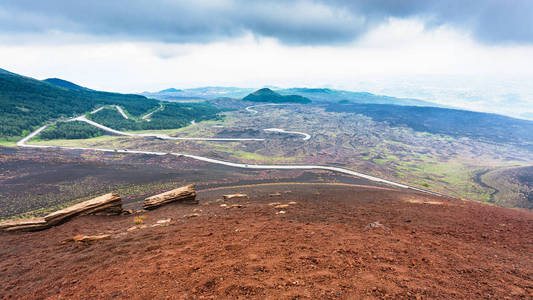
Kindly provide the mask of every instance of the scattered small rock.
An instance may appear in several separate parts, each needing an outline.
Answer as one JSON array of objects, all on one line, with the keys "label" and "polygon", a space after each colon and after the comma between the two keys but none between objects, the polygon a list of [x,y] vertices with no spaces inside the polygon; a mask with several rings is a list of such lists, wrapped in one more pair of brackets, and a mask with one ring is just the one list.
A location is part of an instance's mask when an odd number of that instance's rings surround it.
[{"label": "scattered small rock", "polygon": [[61,242],[62,244],[73,243],[89,243],[112,238],[110,234],[105,234],[103,235],[88,236],[84,235],[77,235],[71,238],[64,240]]},{"label": "scattered small rock", "polygon": [[249,196],[247,194],[237,193],[238,194],[233,194],[223,195],[224,200],[241,199],[249,199]]},{"label": "scattered small rock", "polygon": [[278,191],[278,193],[274,193],[268,195],[271,197],[281,197],[281,195]]},{"label": "scattered small rock", "polygon": [[390,233],[391,229],[382,224],[378,221],[375,222],[371,223],[366,226],[365,227],[364,229],[365,231],[370,229],[381,228]]},{"label": "scattered small rock", "polygon": [[297,203],[298,202],[292,201],[287,204],[289,205],[296,205]]},{"label": "scattered small rock", "polygon": [[287,204],[279,204],[281,205],[276,205],[275,208],[280,209],[288,208],[290,206]]},{"label": "scattered small rock", "polygon": [[201,215],[197,213],[193,213],[191,214],[186,215],[183,217],[188,218],[198,217]]},{"label": "scattered small rock", "polygon": [[271,206],[276,206],[282,204],[279,202],[272,202],[267,205]]},{"label": "scattered small rock", "polygon": [[282,210],[277,212],[275,213],[277,214],[286,214],[286,211]]},{"label": "scattered small rock", "polygon": [[223,202],[223,200],[221,199],[216,199],[215,202],[218,203]]},{"label": "scattered small rock", "polygon": [[129,232],[139,229],[138,228],[137,226],[133,226],[129,228],[126,230]]},{"label": "scattered small rock", "polygon": [[227,208],[241,208],[245,206],[241,204],[240,204],[233,204]]},{"label": "scattered small rock", "polygon": [[159,224],[163,224],[168,223],[171,221],[171,218],[166,219],[159,220],[155,223]]},{"label": "scattered small rock", "polygon": [[226,204],[221,204],[220,207],[224,207],[224,208],[229,206]]}]

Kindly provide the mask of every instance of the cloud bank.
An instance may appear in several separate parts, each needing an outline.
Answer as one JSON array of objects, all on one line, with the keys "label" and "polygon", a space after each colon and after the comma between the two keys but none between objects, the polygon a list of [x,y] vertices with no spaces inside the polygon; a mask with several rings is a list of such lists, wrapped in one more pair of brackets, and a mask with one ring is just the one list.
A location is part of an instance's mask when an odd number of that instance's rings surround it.
[{"label": "cloud bank", "polygon": [[533,44],[533,5],[530,0],[443,0],[439,1],[417,0],[307,0],[293,1],[271,0],[255,1],[233,0],[197,0],[193,1],[143,0],[88,1],[56,0],[39,1],[29,0],[3,0],[0,4],[0,34],[7,36],[19,35],[42,36],[53,34],[78,35],[117,40],[141,40],[171,43],[205,43],[252,34],[257,37],[270,37],[289,45],[331,45],[351,43],[372,29],[389,22],[391,18],[420,20],[429,29],[445,25],[467,32],[477,41],[487,44]]}]

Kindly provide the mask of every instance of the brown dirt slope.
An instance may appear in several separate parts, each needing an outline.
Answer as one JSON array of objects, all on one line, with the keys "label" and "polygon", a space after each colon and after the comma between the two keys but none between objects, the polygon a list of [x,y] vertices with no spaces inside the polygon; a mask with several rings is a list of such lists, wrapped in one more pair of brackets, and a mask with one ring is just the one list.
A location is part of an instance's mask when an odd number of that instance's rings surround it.
[{"label": "brown dirt slope", "polygon": [[[410,192],[363,186],[287,183],[211,189],[198,192],[200,205],[173,204],[146,213],[141,228],[133,229],[135,216],[106,217],[102,216],[85,216],[45,231],[29,233],[4,233],[0,235],[0,299],[168,299],[231,298],[291,299],[304,298],[322,299],[385,298],[531,298],[533,292],[533,213],[526,211],[514,210],[451,199],[427,196]],[[111,234],[111,239],[85,244],[59,242],[79,234],[92,235]],[[226,193],[247,193],[251,199],[232,200],[226,205],[241,204],[245,206],[227,209],[214,201]],[[365,226],[376,221],[390,228],[390,232],[380,227],[364,230]],[[153,226],[157,221],[169,218],[170,222]],[[280,202],[278,209],[270,202]]]}]

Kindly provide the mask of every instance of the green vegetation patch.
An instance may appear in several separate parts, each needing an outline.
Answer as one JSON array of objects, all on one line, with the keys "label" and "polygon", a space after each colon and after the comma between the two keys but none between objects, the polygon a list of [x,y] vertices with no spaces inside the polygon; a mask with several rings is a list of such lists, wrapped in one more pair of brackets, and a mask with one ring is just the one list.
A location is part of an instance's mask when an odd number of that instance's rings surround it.
[{"label": "green vegetation patch", "polygon": [[104,105],[120,105],[130,114],[138,116],[159,106],[159,101],[147,98],[143,96],[103,92],[86,89],[75,89],[57,85],[8,72],[3,70],[0,74],[0,137],[24,136],[47,121],[64,117],[72,117],[87,112]]},{"label": "green vegetation patch", "polygon": [[101,136],[103,135],[103,131],[100,129],[84,122],[76,121],[70,122],[59,122],[55,124],[50,126],[42,132],[40,133],[39,138],[44,140],[61,139],[86,139]]},{"label": "green vegetation patch", "polygon": [[187,126],[193,121],[199,122],[206,120],[217,120],[221,118],[217,114],[222,111],[209,103],[169,103],[164,105],[164,109],[157,111],[150,116],[150,121],[142,120],[125,119],[119,112],[111,108],[106,108],[94,114],[89,115],[90,119],[96,122],[116,130],[126,131],[149,130],[175,129]]}]

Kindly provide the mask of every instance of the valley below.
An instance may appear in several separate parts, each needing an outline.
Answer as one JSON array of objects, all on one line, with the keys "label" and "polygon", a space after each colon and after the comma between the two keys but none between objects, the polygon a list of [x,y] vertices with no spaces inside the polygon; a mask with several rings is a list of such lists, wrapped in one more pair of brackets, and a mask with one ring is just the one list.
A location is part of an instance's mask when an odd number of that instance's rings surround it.
[{"label": "valley below", "polygon": [[[176,299],[205,298],[381,298],[526,298],[533,295],[533,281],[531,253],[533,220],[532,172],[533,158],[529,135],[523,133],[521,121],[446,109],[341,103],[310,103],[306,98],[281,96],[269,90],[257,97],[273,97],[276,104],[225,98],[192,103],[156,102],[131,104],[130,108],[107,104],[36,124],[19,138],[12,136],[0,148],[0,220],[21,224],[43,220],[57,212],[105,194],[120,199],[120,215],[80,215],[41,231],[23,232],[4,228],[0,235],[0,268],[3,273],[0,298],[12,299],[113,298],[144,299],[174,295]],[[146,210],[143,201],[193,183],[196,198],[192,203],[171,203],[154,210]],[[470,127],[453,123],[454,118],[471,118],[476,125]],[[500,124],[511,133],[506,137],[494,126]],[[80,241],[79,237],[99,240]],[[276,103],[289,98],[290,103]]]},{"label": "valley below", "polygon": [[0,2],[0,243],[0,300],[155,299],[272,299],[533,299],[533,1],[328,1],[324,0],[126,1],[7,1]]},{"label": "valley below", "polygon": [[323,105],[255,105],[248,109],[249,104],[229,100],[212,104],[231,111],[224,112],[221,119],[196,122],[180,129],[129,131],[87,139],[47,140],[33,139],[27,144],[38,146],[55,146],[91,149],[115,149],[119,151],[141,151],[163,153],[179,153],[230,162],[252,165],[318,165],[344,168],[399,183],[456,197],[511,207],[532,208],[531,203],[505,193],[496,193],[499,184],[485,179],[487,172],[510,168],[525,167],[533,164],[533,156],[530,149],[507,143],[498,143],[471,138],[416,131],[406,126],[392,126],[387,122],[378,122],[364,115],[347,112],[331,112]]}]

